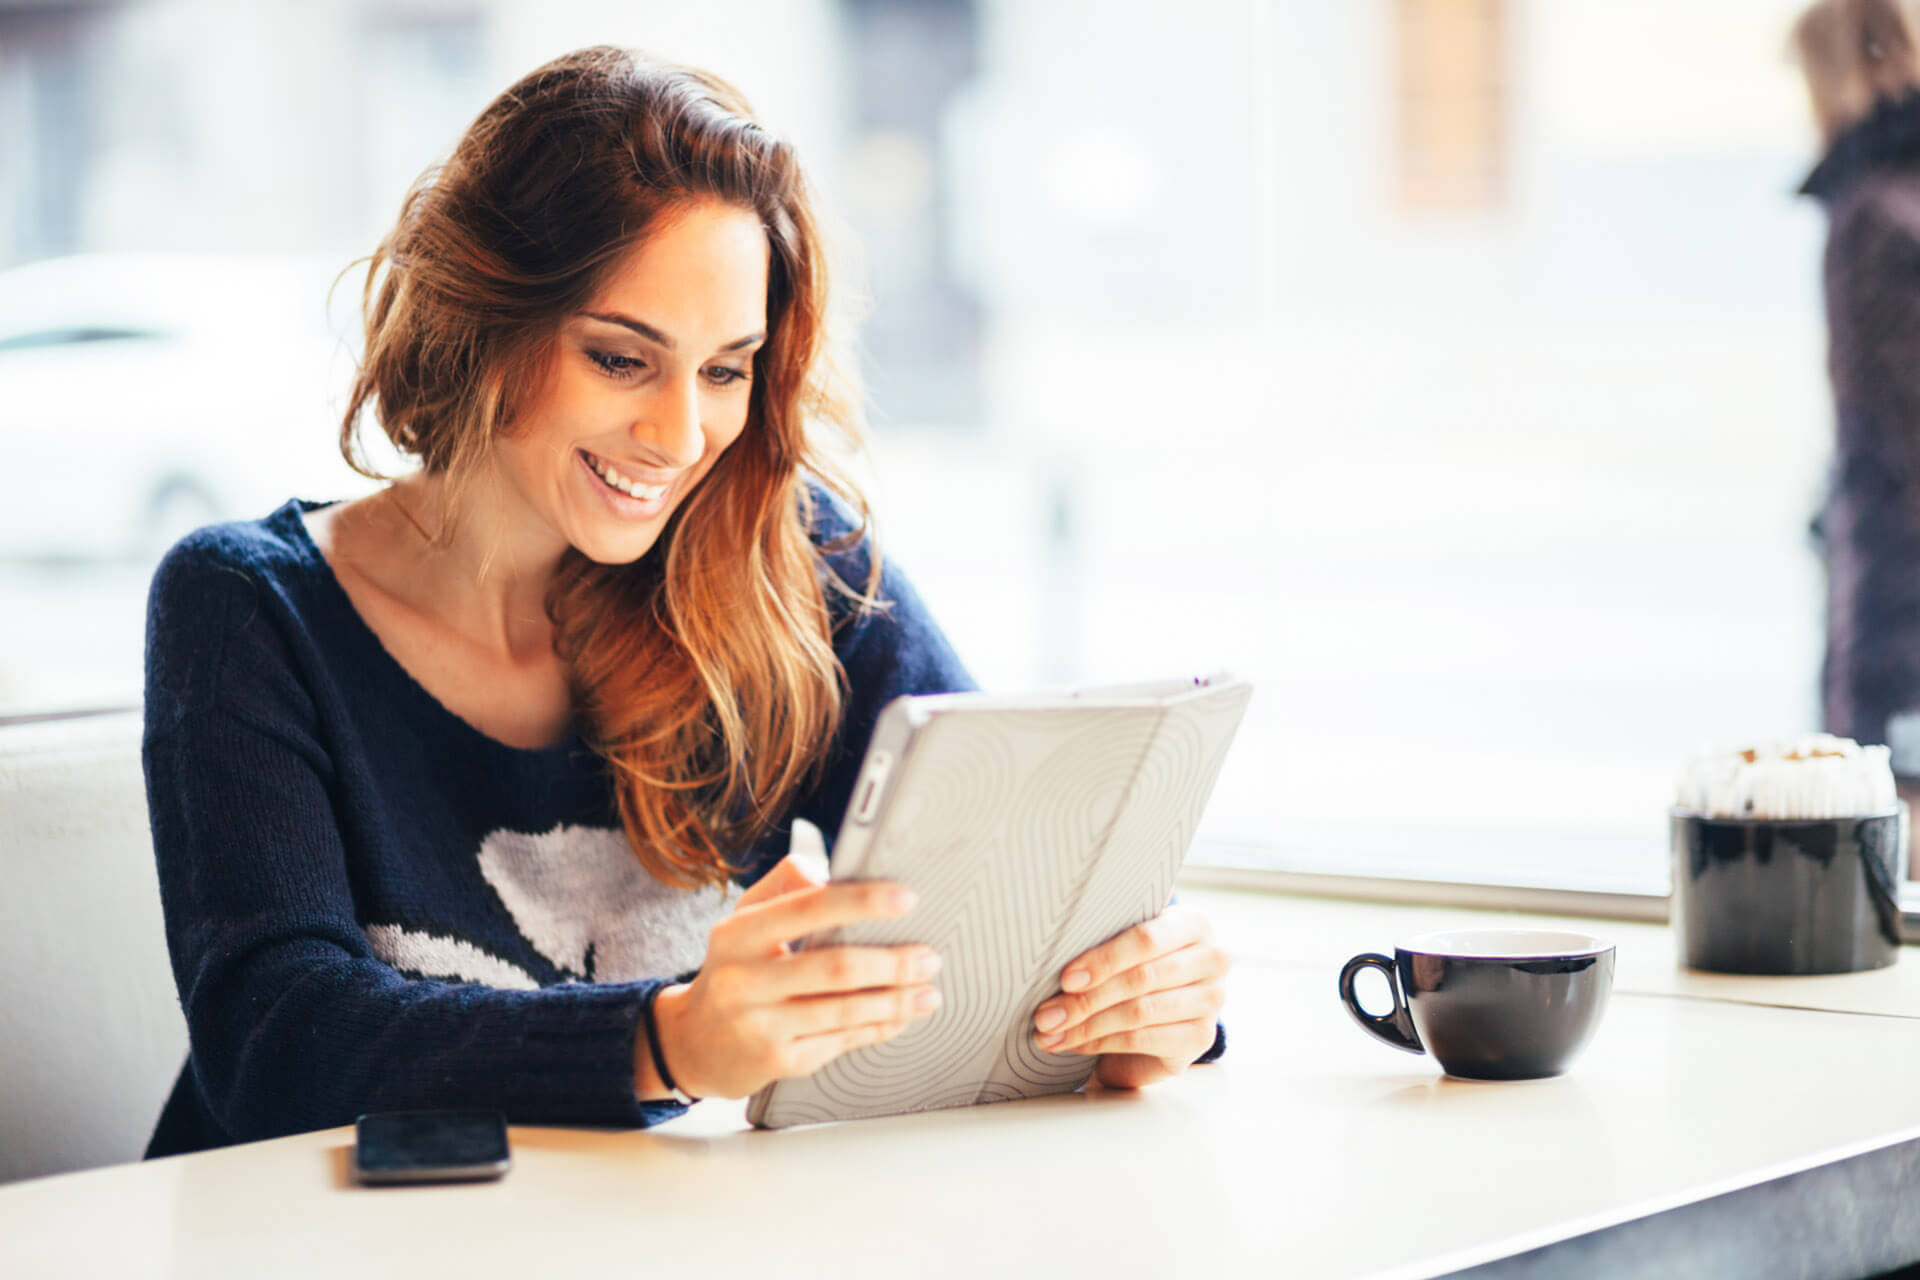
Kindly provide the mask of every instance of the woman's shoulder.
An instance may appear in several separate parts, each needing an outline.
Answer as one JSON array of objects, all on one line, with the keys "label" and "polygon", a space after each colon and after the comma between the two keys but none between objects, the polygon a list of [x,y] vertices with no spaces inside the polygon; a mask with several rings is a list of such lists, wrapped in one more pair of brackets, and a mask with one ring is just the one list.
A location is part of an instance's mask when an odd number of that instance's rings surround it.
[{"label": "woman's shoulder", "polygon": [[1920,169],[1877,172],[1863,176],[1852,188],[1834,202],[1829,219],[1836,228],[1859,223],[1887,222],[1912,230],[1920,216]]},{"label": "woman's shoulder", "polygon": [[802,478],[799,501],[801,516],[806,525],[810,539],[817,547],[828,550],[835,544],[850,541],[857,535],[857,540],[864,545],[869,533],[865,523],[842,496],[816,477],[809,475]]},{"label": "woman's shoulder", "polygon": [[155,589],[185,580],[201,585],[222,575],[235,576],[251,582],[292,577],[312,571],[312,545],[304,534],[301,514],[304,503],[291,498],[274,512],[259,518],[222,522],[199,527],[178,540],[160,559],[154,577]]},{"label": "woman's shoulder", "polygon": [[1888,268],[1905,271],[1897,286],[1909,287],[1912,261],[1920,255],[1920,153],[1901,162],[1862,167],[1830,183],[1820,194],[1827,207],[1828,227],[1825,256],[1829,285],[1874,288],[1883,282],[1874,275]]},{"label": "woman's shoulder", "polygon": [[319,610],[313,590],[313,549],[303,532],[300,501],[290,500],[265,517],[206,525],[182,537],[160,559],[149,587],[146,616],[147,690],[150,713],[157,707],[179,713],[192,706],[205,705],[236,688],[281,687],[293,665],[289,643],[292,631],[313,630]]},{"label": "woman's shoulder", "polygon": [[809,537],[819,557],[829,610],[838,624],[849,611],[848,591],[860,595],[866,593],[874,550],[873,532],[869,521],[854,510],[844,497],[810,475],[804,479],[799,509]]},{"label": "woman's shoulder", "polygon": [[[883,584],[889,586],[900,580],[899,569],[878,544],[871,512],[856,509],[845,495],[812,476],[805,477],[801,502],[801,516],[824,568],[856,594],[865,594],[873,561],[877,555],[883,565]],[[839,593],[829,591],[830,597]]]},{"label": "woman's shoulder", "polygon": [[890,681],[905,672],[912,677],[898,692],[950,691],[977,687],[916,588],[896,559],[878,550],[882,570],[871,606],[865,602],[875,550],[872,529],[843,499],[815,480],[808,481],[811,498],[810,534],[821,551],[823,565],[839,582],[827,585],[825,594],[833,626],[835,651],[856,684],[880,669]]}]

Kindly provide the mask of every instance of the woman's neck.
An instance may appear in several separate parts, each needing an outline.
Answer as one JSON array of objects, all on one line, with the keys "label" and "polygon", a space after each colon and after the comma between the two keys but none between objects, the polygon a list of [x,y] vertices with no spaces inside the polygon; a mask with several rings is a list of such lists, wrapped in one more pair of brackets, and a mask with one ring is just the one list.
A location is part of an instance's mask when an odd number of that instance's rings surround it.
[{"label": "woman's neck", "polygon": [[[544,656],[551,651],[552,627],[545,610],[546,590],[567,546],[496,473],[483,467],[461,493],[451,493],[444,477],[421,472],[399,479],[372,500],[390,559],[386,567],[409,602],[472,642],[515,662]],[[431,538],[451,522],[451,538],[440,546]]]}]

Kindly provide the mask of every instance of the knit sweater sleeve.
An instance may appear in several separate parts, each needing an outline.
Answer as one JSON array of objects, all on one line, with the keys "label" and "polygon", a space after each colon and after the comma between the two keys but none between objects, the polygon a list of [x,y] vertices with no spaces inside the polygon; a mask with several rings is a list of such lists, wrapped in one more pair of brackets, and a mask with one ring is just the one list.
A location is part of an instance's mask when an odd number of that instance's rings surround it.
[{"label": "knit sweater sleeve", "polygon": [[355,803],[336,771],[293,652],[263,598],[270,589],[215,540],[196,534],[173,548],[156,572],[149,598],[144,768],[169,952],[188,1028],[193,1072],[208,1113],[237,1141],[345,1124],[366,1111],[423,1107],[499,1107],[515,1123],[650,1124],[680,1112],[676,1104],[638,1101],[633,1091],[634,1047],[642,995],[653,980],[603,985],[571,983],[526,991],[405,977],[375,956],[353,910],[350,863],[333,806]]}]

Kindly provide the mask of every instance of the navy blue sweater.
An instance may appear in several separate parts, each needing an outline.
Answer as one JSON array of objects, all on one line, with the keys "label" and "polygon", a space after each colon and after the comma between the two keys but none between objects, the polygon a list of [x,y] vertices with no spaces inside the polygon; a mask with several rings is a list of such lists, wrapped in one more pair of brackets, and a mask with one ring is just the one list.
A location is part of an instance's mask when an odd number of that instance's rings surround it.
[{"label": "navy blue sweater", "polygon": [[[362,1111],[479,1105],[504,1110],[513,1123],[647,1125],[680,1113],[678,1104],[635,1099],[634,1044],[643,993],[699,967],[711,924],[785,852],[794,816],[837,832],[873,722],[895,695],[974,688],[972,679],[904,576],[888,563],[881,585],[891,610],[849,619],[835,596],[835,649],[850,683],[843,724],[817,784],[752,851],[729,890],[676,891],[652,879],[626,844],[603,763],[577,736],[547,749],[513,749],[458,718],[415,681],[363,622],[299,517],[320,504],[292,500],[266,518],[206,527],[181,540],[160,563],[149,594],[143,759],[169,948],[191,1050],[146,1154],[165,1155],[348,1123]],[[830,558],[845,582],[865,583],[865,543]],[[848,531],[845,515],[822,503],[817,542]]]}]

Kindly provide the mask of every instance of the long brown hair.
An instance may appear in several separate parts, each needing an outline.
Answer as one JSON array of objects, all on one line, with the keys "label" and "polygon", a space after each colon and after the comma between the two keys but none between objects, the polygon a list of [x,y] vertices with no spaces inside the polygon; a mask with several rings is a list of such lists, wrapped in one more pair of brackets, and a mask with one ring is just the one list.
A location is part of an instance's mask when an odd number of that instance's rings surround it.
[{"label": "long brown hair", "polygon": [[[861,590],[839,581],[823,552],[843,550],[872,523],[865,497],[809,436],[810,423],[837,429],[846,445],[859,445],[857,400],[829,354],[825,253],[792,147],[757,123],[740,93],[713,75],[607,46],[559,57],[516,83],[481,112],[445,162],[409,190],[396,226],[370,258],[363,302],[367,347],[341,424],[341,451],[358,472],[380,480],[355,448],[358,422],[369,407],[394,445],[443,477],[453,511],[495,438],[512,431],[516,408],[537,385],[562,321],[593,297],[611,266],[663,216],[690,200],[714,197],[758,214],[770,245],[767,340],[757,354],[745,429],[675,512],[652,549],[635,564],[602,565],[569,548],[545,598],[557,652],[570,666],[575,713],[613,773],[621,820],[640,861],[660,880],[683,887],[725,882],[737,853],[771,827],[820,762],[838,727],[846,679],[832,648],[826,591],[842,592],[857,610],[875,606],[880,562],[876,550]],[[806,476],[816,476],[856,511],[856,534],[820,548],[809,534],[817,514]],[[452,520],[431,538],[450,541]]]},{"label": "long brown hair", "polygon": [[1920,89],[1920,62],[1917,58],[1910,14],[1898,0],[1819,0],[1800,15],[1791,34],[1792,51],[1805,77],[1814,114],[1824,141],[1829,144],[1843,131],[1865,119],[1879,103],[1907,96]]}]

